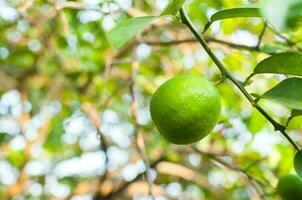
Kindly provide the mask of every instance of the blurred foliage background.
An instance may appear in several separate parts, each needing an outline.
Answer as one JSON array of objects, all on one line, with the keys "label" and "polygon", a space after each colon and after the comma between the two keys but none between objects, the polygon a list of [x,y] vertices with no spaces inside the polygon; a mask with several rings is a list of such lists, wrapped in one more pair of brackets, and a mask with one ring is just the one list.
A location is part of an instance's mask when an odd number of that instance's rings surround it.
[{"label": "blurred foliage background", "polygon": [[[0,0],[0,192],[0,199],[30,200],[41,199],[70,199],[75,200],[106,199],[132,199],[136,200],[153,199],[159,200],[178,199],[184,200],[215,199],[239,200],[252,199],[279,199],[274,189],[280,176],[293,172],[294,149],[267,121],[259,112],[255,110],[233,85],[227,81],[222,82],[220,73],[204,51],[200,47],[186,27],[173,18],[165,17],[156,20],[149,28],[118,50],[113,49],[108,41],[108,33],[120,20],[136,16],[158,15],[164,8],[168,0],[95,0],[73,1],[37,0]],[[192,74],[203,75],[216,83],[222,97],[223,108],[219,123],[209,136],[196,144],[181,146],[170,144],[160,136],[150,118],[149,107],[150,98],[158,86],[170,78],[182,74]],[[298,26],[278,32],[266,27],[261,18],[237,18],[215,22],[205,34],[208,42],[218,57],[236,77],[242,81],[252,73],[256,64],[273,53],[286,51],[290,49],[301,50],[302,28]],[[260,2],[243,0],[187,0],[185,6],[192,20],[201,31],[212,14],[219,10],[249,5]],[[250,93],[262,94],[287,76],[263,74],[255,76],[247,87]],[[289,109],[266,100],[260,100],[260,104],[278,121],[284,124],[290,115]],[[296,117],[289,123],[288,130],[290,136],[298,143],[302,143],[302,128],[301,117]],[[149,178],[144,174],[149,167]],[[151,186],[152,196],[148,192]]]}]

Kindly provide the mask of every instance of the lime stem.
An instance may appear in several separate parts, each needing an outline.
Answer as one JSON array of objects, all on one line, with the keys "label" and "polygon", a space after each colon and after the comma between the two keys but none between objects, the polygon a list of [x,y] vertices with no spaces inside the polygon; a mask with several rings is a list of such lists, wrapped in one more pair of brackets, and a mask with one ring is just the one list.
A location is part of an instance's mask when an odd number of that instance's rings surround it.
[{"label": "lime stem", "polygon": [[251,104],[254,107],[273,125],[275,130],[281,132],[286,139],[291,143],[296,150],[300,150],[297,144],[293,141],[287,133],[286,131],[286,127],[279,123],[275,120],[260,106],[258,104],[247,91],[244,87],[244,84],[240,81],[235,78],[220,61],[212,51],[203,37],[203,36],[198,33],[193,24],[189,18],[184,10],[184,8],[180,8],[180,16],[183,24],[184,24],[188,27],[200,44],[204,49],[219,69],[223,76],[230,80],[243,94]]}]

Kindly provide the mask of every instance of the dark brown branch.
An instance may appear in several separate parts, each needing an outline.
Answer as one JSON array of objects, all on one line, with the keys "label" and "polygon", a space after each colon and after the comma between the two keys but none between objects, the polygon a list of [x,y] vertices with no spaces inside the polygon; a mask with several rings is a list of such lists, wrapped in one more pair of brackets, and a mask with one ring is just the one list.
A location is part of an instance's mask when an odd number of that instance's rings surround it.
[{"label": "dark brown branch", "polygon": [[[101,149],[104,151],[105,157],[105,170],[104,174],[100,177],[99,184],[102,185],[102,183],[106,180],[108,173],[107,167],[108,165],[108,154],[107,156],[108,143],[105,137],[104,138],[104,134],[101,130],[101,120],[96,110],[92,105],[88,103],[84,103],[82,106],[82,108],[88,117],[95,128],[100,138],[101,145]],[[103,197],[103,195],[98,191],[95,195],[94,199],[102,199]]]},{"label": "dark brown branch", "polygon": [[[238,44],[226,41],[212,37],[206,37],[205,40],[210,43],[216,43],[230,47],[235,49],[239,49],[253,51],[258,51],[260,50],[259,47],[255,46],[250,46]],[[153,46],[163,46],[176,45],[184,43],[198,43],[198,41],[194,38],[188,38],[186,39],[178,40],[166,41],[168,42],[162,41],[138,41],[138,43],[144,43]]]},{"label": "dark brown branch", "polygon": [[[225,161],[219,157],[214,154],[206,152],[200,150],[195,147],[193,147],[193,151],[194,151],[211,159],[231,170],[239,172],[245,176],[250,184],[254,189],[260,197],[263,197],[264,192],[260,188],[264,185],[260,181],[253,177],[244,170],[237,166],[229,163]],[[260,184],[262,186],[257,186]]]},{"label": "dark brown branch", "polygon": [[225,45],[232,48],[245,50],[254,51],[258,51],[260,50],[259,47],[255,46],[250,46],[238,44],[222,40],[211,37],[205,37],[205,40],[209,43],[213,42],[216,43],[220,44]]},{"label": "dark brown branch", "polygon": [[256,46],[257,47],[259,48],[260,46],[264,35],[267,27],[267,23],[265,22],[264,21],[264,25],[262,30],[260,34],[259,33],[258,42]]},{"label": "dark brown branch", "polygon": [[141,128],[139,123],[138,120],[138,102],[136,96],[136,85],[135,76],[136,78],[138,72],[139,64],[135,59],[133,59],[132,64],[132,69],[130,83],[130,93],[132,98],[131,109],[132,119],[133,117],[135,128],[135,147],[140,156],[143,161],[146,168],[146,176],[149,192],[150,197],[151,195],[151,199],[155,199],[152,195],[152,187],[153,183],[150,170],[149,161],[145,151],[145,145],[143,136],[141,132]]},{"label": "dark brown branch", "polygon": [[279,37],[285,41],[290,47],[292,47],[301,52],[302,50],[302,48],[301,47],[297,45],[297,43],[291,40],[287,37],[272,24],[270,23],[266,23],[268,24],[268,28],[273,32]]},{"label": "dark brown branch", "polygon": [[[122,192],[126,189],[127,189],[127,187],[141,178],[145,173],[146,172],[143,172],[141,173],[134,179],[132,181],[123,183],[120,187],[106,196],[106,200],[110,200],[115,198],[114,197],[120,196]],[[155,168],[157,164],[161,162],[161,161],[165,161],[167,159],[164,157],[160,157],[160,158],[156,160],[152,163],[150,165],[151,168]]]}]

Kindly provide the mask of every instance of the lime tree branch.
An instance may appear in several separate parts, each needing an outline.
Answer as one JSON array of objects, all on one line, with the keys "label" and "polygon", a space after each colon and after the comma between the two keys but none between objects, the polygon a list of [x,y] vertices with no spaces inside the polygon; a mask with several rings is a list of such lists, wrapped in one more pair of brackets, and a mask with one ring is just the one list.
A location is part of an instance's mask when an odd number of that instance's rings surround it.
[{"label": "lime tree branch", "polygon": [[267,24],[268,23],[264,22],[264,25],[262,30],[258,38],[258,41],[256,46],[259,50],[260,48],[260,47],[262,40],[267,28]]},{"label": "lime tree branch", "polygon": [[153,180],[152,179],[150,165],[149,160],[147,156],[145,148],[145,144],[143,136],[141,132],[141,127],[138,120],[138,103],[136,95],[136,87],[135,76],[136,78],[138,72],[139,64],[135,59],[133,59],[132,64],[131,76],[130,85],[130,92],[132,100],[131,107],[131,114],[134,121],[135,129],[135,142],[134,144],[136,149],[144,163],[146,168],[146,178],[148,186],[149,193],[148,195],[152,198],[150,199],[154,200],[152,193]]},{"label": "lime tree branch", "polygon": [[[104,174],[100,177],[99,182],[99,189],[108,177],[108,164],[109,160],[107,152],[109,144],[105,137],[104,138],[104,134],[101,130],[101,119],[98,114],[96,108],[91,104],[87,102],[85,102],[84,104],[83,102],[82,108],[85,113],[91,122],[96,131],[99,136],[100,140],[100,146],[103,151],[105,155],[105,169]],[[103,194],[98,190],[97,190],[94,196],[94,199],[97,200],[102,200],[103,198]]]},{"label": "lime tree branch", "polygon": [[[145,172],[140,172],[142,173],[138,174],[136,178],[135,178],[131,181],[122,183],[121,185],[115,188],[115,190],[114,190],[105,197],[104,200],[111,200],[116,199],[116,198],[121,196],[121,195],[128,187],[128,186],[137,181],[145,175]],[[150,168],[155,168],[159,163],[163,161],[167,161],[167,158],[165,156],[161,156],[156,160],[151,163],[150,164]]]},{"label": "lime tree branch", "polygon": [[[211,152],[206,152],[202,151],[197,148],[193,146],[192,149],[195,152],[199,154],[207,157],[213,161],[214,161],[227,168],[230,170],[238,172],[242,174],[246,179],[246,180],[256,193],[259,199],[261,197],[265,198],[263,188],[265,184],[255,178],[248,173],[247,170],[243,169],[238,166],[234,164],[231,164],[226,161],[216,154]],[[228,157],[232,157],[230,156],[228,155]]]},{"label": "lime tree branch", "polygon": [[188,27],[198,41],[210,57],[219,69],[224,77],[230,80],[239,89],[252,105],[254,107],[273,125],[275,130],[281,132],[284,136],[293,146],[296,150],[300,150],[297,144],[293,141],[287,133],[286,131],[286,127],[279,123],[275,120],[260,106],[257,103],[247,91],[244,87],[244,84],[233,76],[220,61],[212,51],[208,45],[206,41],[203,36],[198,33],[193,24],[188,17],[183,8],[180,10],[180,14],[183,25],[184,24]]},{"label": "lime tree branch", "polygon": [[278,30],[278,28],[274,26],[271,22],[267,22],[268,28],[273,32],[279,37],[285,41],[290,47],[294,47],[296,50],[301,52],[302,50],[302,48],[299,46],[298,46],[297,42],[295,42],[289,39],[289,38],[282,34],[280,30]]},{"label": "lime tree branch", "polygon": [[[204,39],[209,43],[214,43],[222,45],[236,49],[239,49],[253,51],[260,51],[260,47],[258,46],[251,46],[238,44],[230,42],[212,37],[205,37]],[[185,39],[176,40],[166,41],[138,41],[139,45],[140,43],[144,43],[153,46],[163,46],[176,45],[184,43],[194,43],[199,42],[194,38],[189,38]]]}]

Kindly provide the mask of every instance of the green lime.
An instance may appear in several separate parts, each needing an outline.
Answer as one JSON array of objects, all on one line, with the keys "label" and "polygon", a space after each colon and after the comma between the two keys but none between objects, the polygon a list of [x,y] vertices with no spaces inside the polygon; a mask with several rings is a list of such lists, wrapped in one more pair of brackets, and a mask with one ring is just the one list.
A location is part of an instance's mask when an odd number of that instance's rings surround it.
[{"label": "green lime", "polygon": [[294,167],[297,173],[301,178],[302,176],[302,150],[300,150],[296,152],[294,159]]},{"label": "green lime", "polygon": [[281,196],[283,200],[302,200],[302,181],[299,176],[290,174],[291,175],[286,175],[280,178],[277,187],[277,193]]},{"label": "green lime", "polygon": [[151,100],[150,108],[151,116],[160,133],[169,141],[176,144],[188,144],[196,142],[208,135],[217,123],[221,109],[220,97],[216,88],[212,83],[202,76],[188,75],[181,75],[183,76],[178,76],[169,80],[159,87],[153,96]]}]

